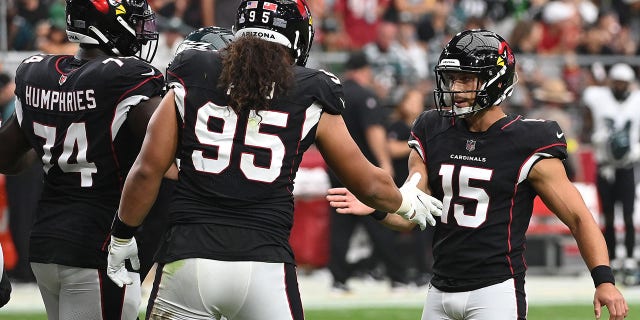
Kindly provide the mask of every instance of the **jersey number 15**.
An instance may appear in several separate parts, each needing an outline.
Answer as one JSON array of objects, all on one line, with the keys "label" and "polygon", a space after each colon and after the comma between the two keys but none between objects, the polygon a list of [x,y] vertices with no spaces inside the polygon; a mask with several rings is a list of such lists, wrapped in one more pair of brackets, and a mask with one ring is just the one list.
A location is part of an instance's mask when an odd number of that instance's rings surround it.
[{"label": "jersey number 15", "polygon": [[454,165],[450,164],[443,164],[440,168],[439,174],[442,178],[442,186],[444,194],[443,201],[443,214],[441,218],[442,223],[448,223],[448,213],[451,209],[458,225],[466,227],[475,228],[479,226],[486,220],[489,203],[489,196],[486,191],[482,188],[470,186],[469,182],[472,180],[490,181],[494,170],[475,167],[465,166],[460,166],[458,177],[458,198],[464,198],[476,200],[477,202],[475,213],[471,215],[464,213],[464,205],[451,202],[454,196],[453,185],[453,177],[456,170]]}]

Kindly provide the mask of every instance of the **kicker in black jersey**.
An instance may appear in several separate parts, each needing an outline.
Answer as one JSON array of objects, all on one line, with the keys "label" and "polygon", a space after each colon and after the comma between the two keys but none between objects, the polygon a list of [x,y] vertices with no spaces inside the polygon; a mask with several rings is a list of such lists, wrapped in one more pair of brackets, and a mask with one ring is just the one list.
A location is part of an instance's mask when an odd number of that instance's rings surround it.
[{"label": "kicker in black jersey", "polygon": [[[124,178],[140,147],[142,141],[131,141],[127,121],[127,113],[132,106],[162,93],[163,77],[161,72],[136,58],[110,57],[81,62],[68,55],[35,55],[24,60],[16,72],[16,114],[21,127],[30,143],[44,163],[45,184],[31,238],[31,261],[93,268],[106,265],[106,252],[101,251],[109,232],[109,228],[119,201]],[[55,256],[51,247],[69,248],[64,255]],[[86,235],[92,235],[89,240]]]},{"label": "kicker in black jersey", "polygon": [[471,290],[467,286],[483,287],[487,280],[503,281],[526,270],[524,255],[525,235],[531,217],[533,202],[536,192],[527,181],[528,174],[537,161],[546,158],[565,159],[567,154],[564,134],[556,122],[510,116],[503,118],[495,123],[485,132],[469,132],[464,121],[456,121],[452,125],[452,119],[440,117],[436,111],[427,111],[417,119],[412,130],[412,137],[409,143],[421,156],[427,165],[428,181],[433,196],[443,201],[443,213],[434,237],[434,255],[441,257],[434,264],[434,285],[444,290],[457,291]]},{"label": "kicker in black jersey", "polygon": [[[289,94],[275,99],[270,109],[246,115],[236,115],[232,109],[227,108],[226,93],[229,88],[218,88],[218,80],[222,67],[219,52],[188,50],[179,54],[168,69],[167,81],[176,94],[176,103],[181,124],[180,137],[180,176],[175,199],[171,207],[171,221],[174,225],[189,224],[205,224],[212,228],[225,229],[210,233],[209,237],[232,237],[216,243],[241,243],[239,248],[223,248],[218,245],[203,243],[200,252],[209,252],[208,258],[228,260],[243,259],[294,262],[288,242],[293,210],[293,182],[304,151],[314,142],[317,125],[323,112],[339,115],[343,108],[342,88],[338,79],[331,73],[294,66],[295,84]],[[178,245],[170,255],[185,258],[185,249]],[[288,248],[288,252],[281,252],[281,248]],[[193,253],[199,250],[189,249]]]}]

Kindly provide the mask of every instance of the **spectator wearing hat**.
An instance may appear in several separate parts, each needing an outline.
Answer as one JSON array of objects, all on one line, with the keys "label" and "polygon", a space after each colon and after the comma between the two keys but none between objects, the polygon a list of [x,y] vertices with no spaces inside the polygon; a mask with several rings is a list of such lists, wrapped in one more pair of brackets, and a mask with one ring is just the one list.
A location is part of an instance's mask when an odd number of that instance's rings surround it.
[{"label": "spectator wearing hat", "polygon": [[[330,257],[328,267],[333,277],[333,291],[347,294],[350,290],[346,283],[360,265],[366,272],[375,268],[377,261],[382,261],[394,287],[402,286],[405,282],[405,273],[400,260],[395,257],[395,251],[394,243],[397,233],[386,228],[375,219],[362,219],[354,215],[345,215],[337,213],[335,208],[331,208],[330,221]],[[354,140],[369,161],[393,175],[392,164],[386,141],[386,131],[385,127],[388,116],[387,110],[379,104],[378,98],[370,88],[373,83],[373,72],[368,58],[361,50],[350,54],[346,62],[343,85],[345,101],[345,109],[342,115],[349,131]],[[357,226],[362,226],[369,236],[373,249],[373,255],[368,259],[364,259],[359,264],[347,262],[347,255],[351,238]],[[331,187],[344,187],[334,174],[330,173]]]},{"label": "spectator wearing hat", "polygon": [[568,90],[566,83],[560,78],[551,78],[546,80],[542,85],[533,90],[534,104],[538,105],[527,114],[527,118],[551,120],[556,121],[564,133],[567,144],[567,150],[569,154],[566,161],[563,161],[568,177],[573,181],[575,177],[575,166],[572,155],[578,148],[577,129],[576,116],[572,114],[572,108],[575,98],[572,92]]},{"label": "spectator wearing hat", "polygon": [[[635,190],[634,165],[640,158],[640,93],[635,86],[635,72],[628,64],[618,63],[611,67],[608,74],[608,86],[593,86],[586,88],[583,94],[582,101],[586,108],[588,119],[587,123],[593,122],[592,142],[595,152],[598,172],[597,179],[597,187],[601,203],[605,226],[604,235],[608,248],[611,265],[614,270],[626,272],[635,272],[637,265],[634,255],[635,243],[635,231],[633,218],[635,198]],[[625,230],[624,244],[625,250],[624,258],[620,258],[617,252],[617,248],[614,219],[616,202],[621,204]]]},{"label": "spectator wearing hat", "polygon": [[546,3],[542,9],[541,15],[543,28],[543,36],[538,47],[538,53],[543,54],[559,54],[575,52],[576,48],[579,44],[580,35],[582,26],[582,21],[578,10],[574,3],[566,2],[559,0],[555,0]]}]

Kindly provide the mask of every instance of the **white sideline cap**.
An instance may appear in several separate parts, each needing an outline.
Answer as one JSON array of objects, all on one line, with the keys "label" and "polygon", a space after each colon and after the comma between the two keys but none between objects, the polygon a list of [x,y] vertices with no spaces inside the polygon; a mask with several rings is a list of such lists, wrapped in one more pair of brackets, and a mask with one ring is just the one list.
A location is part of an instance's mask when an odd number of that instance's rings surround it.
[{"label": "white sideline cap", "polygon": [[631,82],[635,79],[635,74],[632,68],[628,64],[622,63],[617,63],[612,66],[609,72],[609,78],[612,80]]}]

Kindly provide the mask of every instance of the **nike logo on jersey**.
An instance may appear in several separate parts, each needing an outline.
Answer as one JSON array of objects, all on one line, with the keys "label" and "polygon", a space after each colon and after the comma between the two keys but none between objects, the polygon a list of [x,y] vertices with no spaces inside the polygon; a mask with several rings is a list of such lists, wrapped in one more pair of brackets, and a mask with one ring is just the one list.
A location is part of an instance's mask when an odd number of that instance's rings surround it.
[{"label": "nike logo on jersey", "polygon": [[145,73],[140,74],[143,76],[151,76],[155,75],[155,70],[152,68],[149,69],[152,71]]},{"label": "nike logo on jersey", "polygon": [[558,139],[560,139],[564,136],[564,132],[560,133],[561,132],[556,132],[556,135]]}]

